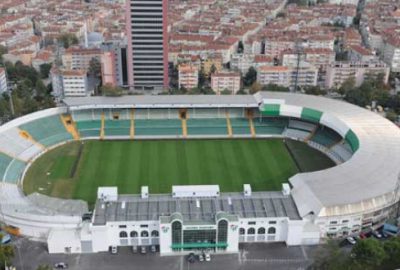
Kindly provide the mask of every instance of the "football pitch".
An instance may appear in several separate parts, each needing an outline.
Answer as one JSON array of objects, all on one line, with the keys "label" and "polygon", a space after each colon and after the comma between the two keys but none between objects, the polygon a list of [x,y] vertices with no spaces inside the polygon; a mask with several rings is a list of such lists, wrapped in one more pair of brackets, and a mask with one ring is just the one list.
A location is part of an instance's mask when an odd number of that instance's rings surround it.
[{"label": "football pitch", "polygon": [[287,141],[287,147],[282,139],[236,139],[224,140],[162,140],[100,141],[96,140],[72,142],[56,148],[43,155],[32,164],[25,177],[23,187],[26,194],[37,192],[56,197],[86,200],[91,206],[95,202],[98,186],[118,186],[119,193],[128,194],[139,194],[141,186],[149,186],[150,194],[171,193],[172,185],[196,185],[219,184],[222,192],[239,192],[243,190],[243,184],[251,184],[253,191],[274,190],[281,190],[281,184],[300,171],[311,171],[323,169],[334,165],[332,161],[321,153],[300,142]]}]

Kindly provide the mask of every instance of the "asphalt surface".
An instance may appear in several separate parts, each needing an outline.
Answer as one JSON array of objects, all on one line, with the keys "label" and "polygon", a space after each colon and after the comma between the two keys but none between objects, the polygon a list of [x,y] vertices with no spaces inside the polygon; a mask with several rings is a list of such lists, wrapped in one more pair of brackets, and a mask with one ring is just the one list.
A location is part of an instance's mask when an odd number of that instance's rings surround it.
[{"label": "asphalt surface", "polygon": [[289,247],[282,243],[258,244],[248,244],[240,246],[240,253],[224,255],[221,254],[211,255],[211,262],[202,262],[188,263],[185,256],[166,256],[160,257],[158,253],[149,253],[144,255],[138,254],[133,254],[130,248],[121,248],[116,256],[108,253],[84,254],[74,254],[70,255],[60,254],[48,254],[45,243],[34,242],[25,238],[21,238],[14,241],[16,248],[16,254],[13,264],[20,270],[35,270],[41,264],[53,265],[58,262],[63,262],[68,263],[70,270],[123,270],[127,269],[144,270],[157,270],[161,269],[176,270],[194,270],[198,269],[211,270],[220,270],[224,269],[235,270],[262,270],[292,270],[306,269],[311,263],[311,259],[317,248],[305,246]]}]

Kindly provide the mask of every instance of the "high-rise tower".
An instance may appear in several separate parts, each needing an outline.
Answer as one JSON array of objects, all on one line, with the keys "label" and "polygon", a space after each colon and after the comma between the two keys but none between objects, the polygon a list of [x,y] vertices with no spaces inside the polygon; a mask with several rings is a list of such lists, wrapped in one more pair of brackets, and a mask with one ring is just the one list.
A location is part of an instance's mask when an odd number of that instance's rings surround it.
[{"label": "high-rise tower", "polygon": [[127,29],[128,47],[127,54],[128,76],[129,85],[131,89],[143,91],[160,91],[168,86],[168,48],[167,25],[167,6],[168,0],[127,0]]}]

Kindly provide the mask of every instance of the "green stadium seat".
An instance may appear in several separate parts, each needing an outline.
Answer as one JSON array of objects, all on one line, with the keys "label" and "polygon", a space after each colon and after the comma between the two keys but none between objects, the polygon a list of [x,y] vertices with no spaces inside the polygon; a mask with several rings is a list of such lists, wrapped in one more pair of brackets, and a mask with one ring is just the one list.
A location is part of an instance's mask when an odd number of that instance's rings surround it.
[{"label": "green stadium seat", "polygon": [[105,122],[105,126],[104,133],[105,131],[105,136],[129,136],[130,134],[130,120],[106,120]]},{"label": "green stadium seat", "polygon": [[93,120],[91,121],[80,121],[76,122],[76,125],[81,137],[96,137],[100,136],[101,122],[100,120]]},{"label": "green stadium seat", "polygon": [[18,180],[21,179],[23,172],[27,164],[19,160],[14,159],[9,165],[9,166],[4,176],[3,177],[4,181],[10,183],[17,183]]},{"label": "green stadium seat", "polygon": [[234,135],[251,135],[250,125],[249,124],[249,120],[245,118],[231,118],[230,121]]},{"label": "green stadium seat", "polygon": [[59,115],[55,115],[53,116],[47,117],[35,120],[31,122],[21,125],[19,128],[28,132],[35,140],[43,145],[47,146],[51,146],[64,141],[74,139],[70,133],[69,134],[62,123]]},{"label": "green stadium seat", "polygon": [[329,147],[341,141],[342,139],[342,137],[334,131],[328,128],[324,127],[325,128],[319,127],[315,133],[311,140],[318,144],[322,145],[326,147]]},{"label": "green stadium seat", "polygon": [[167,119],[163,120],[155,119],[148,120],[140,119],[136,119],[135,122],[135,136],[148,136],[171,135],[182,135],[182,124],[181,120],[175,119]]},{"label": "green stadium seat", "polygon": [[256,132],[256,134],[261,135],[281,135],[285,129],[288,123],[288,119],[276,118],[272,118],[265,117],[261,118],[255,118],[253,121]]},{"label": "green stadium seat", "polygon": [[188,119],[187,121],[187,125],[188,135],[228,135],[227,127],[227,123],[226,119]]},{"label": "green stadium seat", "polygon": [[0,154],[0,181],[2,180],[6,171],[8,166],[13,159],[9,156],[5,154],[1,153]]}]

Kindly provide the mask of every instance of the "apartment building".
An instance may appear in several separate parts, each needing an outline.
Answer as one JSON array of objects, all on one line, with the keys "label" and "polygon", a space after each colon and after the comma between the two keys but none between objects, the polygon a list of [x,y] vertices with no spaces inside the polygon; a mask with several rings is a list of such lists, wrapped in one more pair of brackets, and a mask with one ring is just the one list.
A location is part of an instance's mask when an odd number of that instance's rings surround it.
[{"label": "apartment building", "polygon": [[88,83],[86,71],[82,70],[65,70],[61,71],[62,76],[63,94],[64,97],[81,97],[86,96],[90,94],[89,91]]},{"label": "apartment building", "polygon": [[233,54],[231,58],[231,61],[230,66],[232,70],[239,71],[243,74],[246,74],[250,67],[254,65],[254,57],[256,57],[252,54]]},{"label": "apartment building", "polygon": [[196,66],[183,64],[178,67],[178,75],[179,79],[178,82],[179,88],[183,87],[187,89],[191,89],[197,87],[198,85],[198,69]]},{"label": "apartment building", "polygon": [[400,72],[400,38],[398,37],[394,37],[390,38],[385,41],[383,57],[384,62],[389,66],[392,72]]},{"label": "apartment building", "polygon": [[383,74],[383,82],[387,83],[388,81],[390,69],[385,63],[381,61],[359,62],[347,62],[335,62],[328,66],[327,69],[325,84],[325,87],[330,88],[339,88],[346,80],[353,79],[355,80],[355,85],[359,86],[363,83],[366,78],[373,76],[378,76],[379,74]]},{"label": "apartment building", "polygon": [[234,94],[240,90],[241,86],[241,76],[239,72],[217,72],[211,76],[211,88],[219,95],[222,91],[226,90],[230,91],[231,94]]},{"label": "apartment building", "polygon": [[88,70],[90,66],[90,63],[94,57],[96,59],[100,62],[101,54],[101,50],[99,49],[84,48],[74,47],[69,47],[65,52],[62,57],[62,61],[65,68],[65,69],[84,70]]}]

